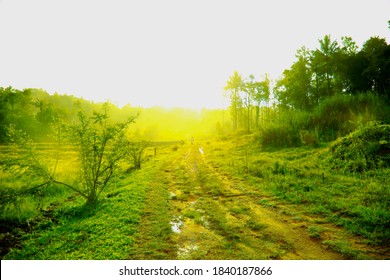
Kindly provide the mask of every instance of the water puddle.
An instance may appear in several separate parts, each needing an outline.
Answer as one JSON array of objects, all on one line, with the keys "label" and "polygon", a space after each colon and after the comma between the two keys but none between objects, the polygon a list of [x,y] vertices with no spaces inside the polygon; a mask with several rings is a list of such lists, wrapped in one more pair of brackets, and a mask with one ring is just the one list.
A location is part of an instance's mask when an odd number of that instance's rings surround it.
[{"label": "water puddle", "polygon": [[189,258],[189,257],[193,252],[198,250],[198,246],[195,244],[189,244],[185,246],[178,249],[178,258],[181,259],[185,259]]},{"label": "water puddle", "polygon": [[175,218],[170,222],[171,228],[174,233],[176,233],[180,234],[181,232],[181,228],[183,225],[184,224],[182,220],[181,219],[182,217],[180,216],[176,218]]}]

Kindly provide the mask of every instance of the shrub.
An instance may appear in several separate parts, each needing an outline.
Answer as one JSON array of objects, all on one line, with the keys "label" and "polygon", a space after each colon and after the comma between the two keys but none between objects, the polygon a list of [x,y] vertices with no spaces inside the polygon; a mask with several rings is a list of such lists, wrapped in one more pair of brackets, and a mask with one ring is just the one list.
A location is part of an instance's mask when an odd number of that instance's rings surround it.
[{"label": "shrub", "polygon": [[146,141],[143,141],[139,142],[129,142],[127,145],[127,150],[130,162],[131,161],[133,165],[134,170],[135,169],[141,169],[141,166],[143,154],[144,150],[148,147],[148,143]]},{"label": "shrub", "polygon": [[[63,126],[59,123],[57,136],[58,138],[58,145],[57,152],[48,159],[44,159],[40,155],[36,145],[27,134],[10,126],[8,131],[9,137],[13,143],[13,156],[1,161],[0,164],[1,169],[9,173],[28,182],[28,191],[45,188],[51,185],[58,185],[65,186],[75,191],[85,198],[88,204],[95,202],[98,198],[100,194],[106,187],[118,168],[118,163],[126,153],[125,148],[125,133],[128,126],[134,119],[130,119],[124,122],[119,122],[112,124],[109,123],[109,118],[107,104],[104,104],[102,112],[94,112],[92,116],[87,116],[84,112],[80,111],[78,115],[80,121],[72,125],[66,126],[66,133],[71,143],[77,152],[80,166],[80,170],[77,183],[69,183],[58,180],[58,176],[56,171],[60,155],[60,147],[62,143]],[[54,167],[50,165],[50,159],[55,161]]]},{"label": "shrub", "polygon": [[80,178],[81,186],[75,188],[79,193],[86,198],[88,204],[96,201],[101,193],[106,187],[118,168],[118,163],[126,154],[125,146],[126,142],[125,135],[128,126],[134,119],[130,119],[124,122],[119,122],[112,124],[109,123],[108,105],[106,102],[101,112],[94,112],[92,116],[87,116],[81,110],[78,115],[80,122],[68,127],[68,132],[70,140],[76,149],[81,167],[81,171]]},{"label": "shrub", "polygon": [[315,109],[312,114],[310,124],[311,129],[318,128],[319,134],[324,140],[329,141],[335,140],[340,136],[344,136],[352,132],[360,126],[372,121],[385,119],[386,113],[385,103],[380,97],[373,93],[362,93],[357,95],[343,94],[339,94],[323,100]]},{"label": "shrub", "polygon": [[302,143],[300,137],[300,130],[307,129],[310,119],[310,113],[302,111],[286,110],[281,110],[277,115],[273,116],[273,119],[269,122],[260,127],[258,137],[261,145],[265,146],[280,147],[291,147],[300,146]]},{"label": "shrub", "polygon": [[378,122],[369,122],[368,124],[361,127],[347,136],[339,139],[331,145],[330,150],[332,154],[333,166],[346,170],[356,172],[363,172],[371,169],[389,167],[390,165],[390,125],[383,125]]},{"label": "shrub", "polygon": [[305,130],[300,130],[300,139],[303,145],[308,146],[315,146],[319,144],[319,139],[318,132],[317,130],[313,131]]},{"label": "shrub", "polygon": [[268,125],[260,129],[259,138],[260,143],[262,146],[283,147],[289,147],[299,145],[300,142],[298,133],[292,127],[288,125]]}]

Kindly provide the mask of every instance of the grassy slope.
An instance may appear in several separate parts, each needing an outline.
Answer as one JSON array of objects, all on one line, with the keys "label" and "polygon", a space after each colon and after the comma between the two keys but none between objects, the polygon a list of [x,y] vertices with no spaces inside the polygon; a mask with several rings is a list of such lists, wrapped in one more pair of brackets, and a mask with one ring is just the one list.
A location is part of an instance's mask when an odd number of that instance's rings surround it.
[{"label": "grassy slope", "polygon": [[307,229],[314,237],[323,238],[325,243],[346,254],[350,254],[351,258],[358,257],[356,252],[348,249],[350,244],[340,240],[327,240],[326,229],[321,227],[321,223],[330,222],[347,230],[351,235],[358,235],[365,239],[364,243],[369,244],[376,254],[389,254],[390,230],[389,232],[390,218],[389,208],[390,200],[390,169],[381,169],[365,174],[358,173],[354,174],[339,173],[329,167],[329,155],[327,147],[317,148],[300,148],[276,150],[262,150],[256,143],[251,141],[250,137],[245,136],[240,138],[218,142],[209,142],[207,149],[210,153],[211,163],[228,174],[246,181],[262,190],[266,198],[261,199],[259,203],[273,207],[280,204],[291,205],[300,211],[295,218],[300,220],[304,216],[313,217],[316,222]]}]

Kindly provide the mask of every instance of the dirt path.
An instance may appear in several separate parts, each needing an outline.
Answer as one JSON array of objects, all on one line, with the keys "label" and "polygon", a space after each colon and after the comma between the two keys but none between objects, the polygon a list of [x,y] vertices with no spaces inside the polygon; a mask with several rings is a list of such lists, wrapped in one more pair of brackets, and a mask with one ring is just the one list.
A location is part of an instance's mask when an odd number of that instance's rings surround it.
[{"label": "dirt path", "polygon": [[291,219],[292,217],[259,204],[262,197],[258,190],[242,181],[238,181],[221,173],[207,161],[207,152],[197,145],[192,145],[183,148],[164,170],[165,177],[170,195],[169,210],[171,216],[172,242],[177,245],[177,259],[343,259],[342,255],[331,250],[318,239],[311,237],[303,221]]}]

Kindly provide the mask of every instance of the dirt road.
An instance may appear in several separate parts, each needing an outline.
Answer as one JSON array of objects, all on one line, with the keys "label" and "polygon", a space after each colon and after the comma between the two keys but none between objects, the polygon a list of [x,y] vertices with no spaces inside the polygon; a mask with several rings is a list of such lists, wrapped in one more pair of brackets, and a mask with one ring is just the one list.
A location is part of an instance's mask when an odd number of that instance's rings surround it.
[{"label": "dirt road", "polygon": [[319,240],[309,234],[305,221],[295,219],[290,215],[285,215],[281,211],[259,204],[263,194],[255,187],[245,182],[234,179],[224,174],[210,164],[207,158],[207,152],[201,146],[190,145],[179,150],[177,155],[164,170],[165,181],[170,195],[169,202],[170,223],[172,230],[171,242],[175,244],[177,259],[343,259],[342,255],[331,250]]}]

